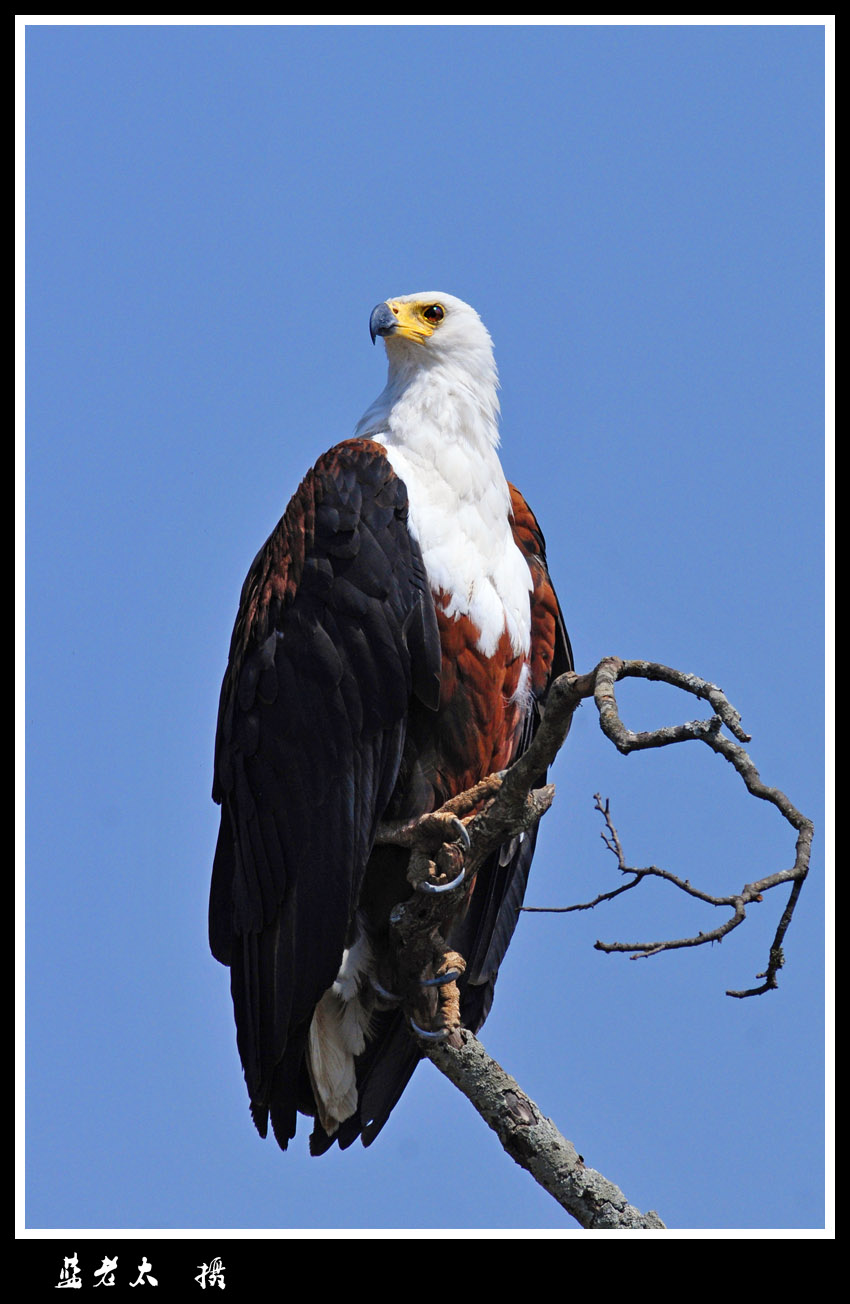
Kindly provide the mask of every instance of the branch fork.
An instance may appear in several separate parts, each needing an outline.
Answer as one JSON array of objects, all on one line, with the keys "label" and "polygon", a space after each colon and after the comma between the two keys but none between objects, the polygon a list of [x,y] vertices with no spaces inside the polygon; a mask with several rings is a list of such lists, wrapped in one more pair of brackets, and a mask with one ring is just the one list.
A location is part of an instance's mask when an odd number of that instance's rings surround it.
[{"label": "branch fork", "polygon": [[[554,786],[539,784],[566,739],[574,712],[583,700],[594,700],[602,730],[621,754],[691,741],[702,742],[730,763],[752,795],[773,805],[797,833],[794,866],[767,875],[729,896],[716,896],[659,866],[630,867],[607,800],[595,794],[596,808],[603,820],[602,840],[629,881],[586,902],[562,907],[522,907],[529,913],[562,913],[590,909],[637,887],[645,878],[659,878],[691,897],[731,913],[719,927],[686,938],[634,943],[596,941],[597,950],[629,953],[632,959],[720,941],[744,921],[748,904],[762,903],[767,892],[786,883],[791,889],[757,987],[726,993],[741,999],[777,988],[777,974],[785,963],[782,945],[809,868],[814,826],[780,790],[764,785],[743,744],[752,741],[741,725],[741,717],[716,684],[657,663],[606,657],[589,674],[565,673],[551,685],[541,723],[529,748],[506,773],[492,775],[432,813],[405,824],[381,825],[376,840],[410,848],[409,879],[415,893],[391,912],[390,923],[398,964],[398,992],[422,1051],[463,1091],[499,1136],[505,1149],[585,1227],[664,1228],[656,1213],[640,1214],[611,1182],[586,1167],[575,1149],[461,1024],[457,980],[464,971],[464,959],[446,945],[452,923],[466,907],[478,870],[488,854],[511,838],[534,828],[554,799]],[[664,682],[709,703],[711,717],[639,733],[629,730],[620,718],[615,684],[629,677]]]}]

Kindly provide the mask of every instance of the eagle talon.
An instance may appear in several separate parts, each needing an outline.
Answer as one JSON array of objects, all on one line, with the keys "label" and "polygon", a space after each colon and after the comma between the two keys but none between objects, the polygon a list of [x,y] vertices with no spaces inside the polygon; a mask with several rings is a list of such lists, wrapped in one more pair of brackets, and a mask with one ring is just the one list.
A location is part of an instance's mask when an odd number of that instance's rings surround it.
[{"label": "eagle talon", "polygon": [[428,894],[438,894],[447,892],[452,890],[459,886],[465,877],[466,871],[464,866],[455,878],[446,884],[440,885],[434,884],[427,880],[424,880],[417,884],[416,890]]},{"label": "eagle talon", "polygon": [[443,974],[430,979],[424,979],[420,980],[420,986],[427,987],[442,986],[455,981],[461,976],[462,971],[457,969],[452,969]]},{"label": "eagle talon", "polygon": [[435,1031],[427,1031],[423,1029],[410,1017],[410,1024],[415,1033],[423,1039],[435,1041],[446,1039],[450,1034],[449,1029],[443,1029]]}]

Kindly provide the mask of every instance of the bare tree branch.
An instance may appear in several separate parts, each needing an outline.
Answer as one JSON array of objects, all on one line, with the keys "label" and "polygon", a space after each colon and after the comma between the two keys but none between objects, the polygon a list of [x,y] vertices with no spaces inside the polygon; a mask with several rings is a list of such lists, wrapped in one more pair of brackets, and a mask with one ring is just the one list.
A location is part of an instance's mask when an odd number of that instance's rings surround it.
[{"label": "bare tree branch", "polygon": [[[466,962],[446,943],[461,901],[488,855],[507,841],[535,827],[554,799],[553,785],[539,785],[567,736],[574,711],[583,699],[594,698],[603,731],[622,754],[691,741],[703,742],[732,765],[752,795],[773,804],[797,832],[795,865],[772,873],[728,896],[716,896],[657,866],[629,867],[607,800],[596,794],[596,806],[604,820],[603,840],[630,881],[585,903],[553,908],[525,907],[529,912],[586,910],[635,888],[646,878],[658,878],[706,904],[730,910],[729,917],[715,929],[686,938],[636,943],[595,943],[602,952],[630,952],[632,959],[720,940],[745,920],[746,907],[774,888],[789,882],[792,890],[776,931],[760,987],[726,993],[741,998],[773,990],[784,961],[782,944],[808,870],[814,827],[779,789],[765,786],[742,743],[751,741],[741,726],[741,717],[716,684],[657,663],[604,658],[589,674],[565,673],[551,685],[542,721],[528,750],[506,773],[490,776],[433,813],[406,824],[382,825],[377,840],[410,848],[408,878],[415,890],[411,899],[394,907],[389,920],[396,958],[391,990],[399,997],[424,1053],[463,1091],[500,1138],[506,1151],[538,1180],[584,1227],[664,1227],[656,1213],[640,1214],[611,1182],[586,1167],[574,1148],[487,1053],[473,1035],[461,1026],[458,986]],[[631,676],[666,683],[710,703],[712,717],[640,733],[631,732],[620,718],[614,685]]]},{"label": "bare tree branch", "polygon": [[593,1169],[587,1167],[573,1145],[523,1092],[518,1085],[485,1050],[472,1033],[463,1029],[458,1049],[438,1042],[426,1048],[426,1053],[436,1065],[463,1093],[499,1138],[505,1151],[557,1200],[559,1204],[585,1228],[663,1229],[665,1225],[654,1211],[642,1214],[628,1202],[621,1190]]}]

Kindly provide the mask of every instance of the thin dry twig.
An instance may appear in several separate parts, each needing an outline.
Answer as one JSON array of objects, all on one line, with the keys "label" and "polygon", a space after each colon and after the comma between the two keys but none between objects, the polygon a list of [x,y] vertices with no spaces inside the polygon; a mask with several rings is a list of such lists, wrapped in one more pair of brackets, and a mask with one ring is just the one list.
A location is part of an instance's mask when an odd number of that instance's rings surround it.
[{"label": "thin dry twig", "polygon": [[[764,979],[760,986],[744,990],[729,990],[726,994],[739,998],[762,994],[777,987],[777,973],[784,963],[782,944],[808,871],[814,829],[811,821],[801,814],[781,790],[765,785],[741,742],[751,741],[741,726],[741,716],[717,686],[701,678],[656,663],[605,658],[589,676],[565,676],[581,687],[582,696],[594,696],[602,730],[622,754],[690,741],[702,741],[732,765],[751,794],[774,805],[797,832],[795,864],[744,886],[739,893],[721,897],[697,889],[689,881],[657,866],[639,867],[627,866],[618,834],[611,820],[609,806],[596,796],[597,807],[607,824],[602,840],[617,857],[620,870],[634,878],[614,891],[600,894],[591,902],[553,909],[560,911],[591,908],[637,886],[646,877],[662,878],[682,891],[713,906],[729,908],[731,916],[717,928],[690,937],[638,943],[596,943],[596,948],[605,952],[629,952],[634,959],[666,951],[719,941],[744,921],[748,904],[762,901],[765,893],[785,883],[793,885],[770,948],[768,966],[758,977]],[[709,702],[715,713],[709,718],[639,733],[631,732],[620,718],[614,686],[619,680],[632,677],[664,682]],[[723,727],[735,736],[736,742],[722,734]]]}]

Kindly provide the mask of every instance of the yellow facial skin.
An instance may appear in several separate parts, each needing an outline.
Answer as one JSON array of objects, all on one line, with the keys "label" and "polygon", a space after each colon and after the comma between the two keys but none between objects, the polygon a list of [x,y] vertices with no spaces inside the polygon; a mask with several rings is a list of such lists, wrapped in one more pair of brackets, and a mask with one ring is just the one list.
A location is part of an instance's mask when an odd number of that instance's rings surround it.
[{"label": "yellow facial skin", "polygon": [[430,300],[407,302],[396,300],[387,300],[387,305],[396,318],[396,329],[390,338],[401,338],[423,343],[429,339],[439,327],[445,315],[445,310],[440,304]]}]

